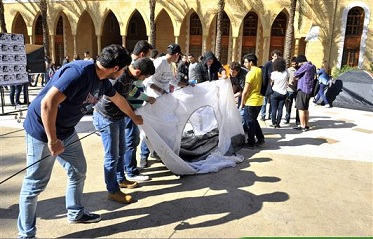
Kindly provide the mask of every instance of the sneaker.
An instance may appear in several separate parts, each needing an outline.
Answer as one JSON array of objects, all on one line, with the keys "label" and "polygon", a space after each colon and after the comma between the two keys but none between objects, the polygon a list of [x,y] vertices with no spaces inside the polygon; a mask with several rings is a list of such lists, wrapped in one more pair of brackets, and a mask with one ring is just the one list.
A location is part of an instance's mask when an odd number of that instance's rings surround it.
[{"label": "sneaker", "polygon": [[74,220],[69,220],[69,223],[95,223],[101,221],[101,216],[98,214],[91,213],[87,212],[84,212],[84,213],[80,219]]},{"label": "sneaker", "polygon": [[138,183],[133,181],[129,181],[125,179],[126,180],[124,180],[121,182],[119,182],[119,186],[122,188],[126,188],[131,189],[138,187]]},{"label": "sneaker", "polygon": [[299,124],[298,126],[293,128],[293,129],[298,130],[302,130],[302,128]]},{"label": "sneaker", "polygon": [[331,105],[327,104],[323,106],[326,108],[331,108]]},{"label": "sneaker", "polygon": [[128,180],[137,182],[146,181],[150,180],[150,177],[146,175],[140,174],[132,176],[126,175],[126,177]]},{"label": "sneaker", "polygon": [[310,129],[306,127],[304,128],[302,128],[302,132],[306,132]]},{"label": "sneaker", "polygon": [[124,194],[123,192],[119,191],[115,193],[108,193],[108,199],[114,201],[119,202],[117,203],[128,204],[133,202],[132,197],[132,196]]},{"label": "sneaker", "polygon": [[265,145],[266,143],[264,139],[260,139],[262,140],[259,140],[255,142],[255,146],[260,147],[266,146]]},{"label": "sneaker", "polygon": [[250,144],[248,143],[244,145],[244,147],[249,149],[254,150],[255,148],[255,144]]},{"label": "sneaker", "polygon": [[286,125],[290,124],[289,121],[284,121],[283,124],[287,124]]}]

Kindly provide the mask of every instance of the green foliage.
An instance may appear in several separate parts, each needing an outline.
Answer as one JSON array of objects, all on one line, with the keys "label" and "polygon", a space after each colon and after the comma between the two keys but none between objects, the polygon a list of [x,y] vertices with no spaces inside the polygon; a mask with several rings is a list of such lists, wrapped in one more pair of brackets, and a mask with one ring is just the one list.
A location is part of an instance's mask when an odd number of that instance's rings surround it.
[{"label": "green foliage", "polygon": [[340,69],[335,68],[332,73],[332,76],[335,80],[336,79],[341,75],[346,72],[354,70],[356,70],[359,68],[347,65],[345,65]]}]

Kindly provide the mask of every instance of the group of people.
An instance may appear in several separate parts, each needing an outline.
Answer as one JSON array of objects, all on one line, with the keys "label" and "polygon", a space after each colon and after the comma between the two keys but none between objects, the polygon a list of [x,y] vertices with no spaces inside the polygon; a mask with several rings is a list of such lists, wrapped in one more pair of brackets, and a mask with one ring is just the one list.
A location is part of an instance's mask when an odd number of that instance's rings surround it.
[{"label": "group of people", "polygon": [[[136,188],[139,182],[149,180],[149,176],[141,174],[139,170],[148,166],[148,158],[151,153],[144,139],[141,143],[141,159],[137,167],[136,150],[140,142],[138,125],[144,124],[142,117],[133,111],[145,104],[154,104],[157,98],[164,94],[171,94],[175,88],[193,87],[197,84],[207,81],[217,80],[226,70],[211,51],[206,52],[200,61],[196,61],[193,55],[189,54],[181,61],[183,55],[179,44],[171,44],[167,47],[165,55],[157,57],[158,51],[146,41],[139,41],[131,53],[122,46],[113,44],[104,48],[96,60],[74,61],[64,64],[31,103],[24,124],[26,135],[27,169],[20,193],[18,227],[20,238],[32,237],[36,236],[36,211],[38,195],[45,189],[49,181],[55,160],[63,166],[68,176],[66,195],[67,218],[70,223],[93,223],[101,220],[101,216],[87,211],[82,204],[83,187],[86,176],[87,164],[75,127],[83,116],[93,108],[93,123],[102,140],[104,151],[104,177],[109,199],[124,204],[133,202],[133,197],[122,192],[121,188]],[[288,80],[291,71],[285,69],[284,59],[278,57],[274,60],[270,81],[265,81],[264,70],[257,66],[258,60],[255,54],[248,54],[243,57],[244,68],[237,62],[231,63],[229,75],[238,105],[242,112],[244,129],[248,136],[248,147],[260,146],[265,143],[264,136],[257,119],[263,104],[263,89],[272,84],[273,96],[273,108],[278,110],[282,107],[280,101],[286,99],[288,87],[292,88],[299,113],[301,129],[308,129],[308,105],[313,85],[310,79],[315,72],[314,66],[303,55],[296,58],[299,67],[294,73],[291,82],[284,84],[284,79]],[[272,119],[280,119],[281,115],[272,114]],[[278,120],[272,122],[278,124]]]}]

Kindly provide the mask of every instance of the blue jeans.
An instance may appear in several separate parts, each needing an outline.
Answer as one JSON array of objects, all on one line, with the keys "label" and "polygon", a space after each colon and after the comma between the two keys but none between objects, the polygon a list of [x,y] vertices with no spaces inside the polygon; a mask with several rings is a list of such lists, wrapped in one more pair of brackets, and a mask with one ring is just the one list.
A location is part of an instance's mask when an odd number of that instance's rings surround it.
[{"label": "blue jeans", "polygon": [[248,144],[251,146],[255,145],[255,137],[256,137],[258,141],[264,140],[264,136],[262,132],[261,128],[257,119],[261,109],[261,106],[245,106],[244,109],[244,116],[246,123],[248,127]]},{"label": "blue jeans", "polygon": [[125,179],[124,172],[124,157],[126,148],[125,131],[125,122],[124,118],[117,120],[111,120],[102,116],[99,112],[94,111],[93,116],[93,123],[96,129],[100,132],[102,141],[104,148],[104,174],[107,191],[110,193],[115,193],[121,190],[118,183],[117,178]]},{"label": "blue jeans", "polygon": [[271,116],[272,124],[275,125],[280,125],[282,117],[283,111],[283,107],[285,103],[286,95],[286,94],[283,95],[275,91],[271,94]]},{"label": "blue jeans", "polygon": [[24,85],[11,85],[10,88],[10,93],[9,93],[11,105],[19,105],[21,104],[20,99],[20,94],[22,90],[22,86]]},{"label": "blue jeans", "polygon": [[264,121],[266,114],[267,102],[269,105],[269,112],[268,117],[270,120],[271,116],[271,108],[270,99],[271,95],[269,95],[264,97],[263,105],[261,106],[260,115],[261,113],[261,117]]},{"label": "blue jeans", "polygon": [[145,139],[143,139],[141,143],[141,151],[140,155],[142,160],[147,160],[150,154],[150,151],[146,144]]},{"label": "blue jeans", "polygon": [[285,117],[286,122],[288,122],[289,123],[291,115],[291,113],[294,100],[295,102],[296,96],[297,91],[287,91],[287,93],[285,101],[286,114]]},{"label": "blue jeans", "polygon": [[26,170],[26,173],[20,193],[19,206],[18,228],[19,232],[19,237],[34,237],[36,233],[36,219],[37,199],[39,194],[46,188],[51,176],[54,163],[56,158],[66,171],[68,179],[66,194],[66,202],[67,216],[69,220],[78,220],[84,214],[84,208],[82,205],[82,198],[84,182],[86,177],[86,172],[87,168],[86,161],[80,141],[75,131],[71,136],[63,141],[66,150],[61,154],[57,156],[51,156],[47,143],[42,142],[34,138],[26,133],[27,165],[31,165],[37,161],[42,160]]},{"label": "blue jeans", "polygon": [[323,100],[324,104],[329,104],[329,103],[325,95],[325,91],[327,87],[327,86],[321,83],[319,85],[319,89],[318,93],[315,98],[314,101],[314,103],[317,103],[320,98]]},{"label": "blue jeans", "polygon": [[[138,126],[136,125],[130,117],[125,117],[125,130],[126,146],[125,159],[124,163],[125,165],[124,169],[127,174],[132,177],[139,174],[139,172],[137,168],[137,162],[136,158],[137,146],[139,145],[140,141],[140,135]],[[123,179],[118,177],[118,181],[123,181]]]}]

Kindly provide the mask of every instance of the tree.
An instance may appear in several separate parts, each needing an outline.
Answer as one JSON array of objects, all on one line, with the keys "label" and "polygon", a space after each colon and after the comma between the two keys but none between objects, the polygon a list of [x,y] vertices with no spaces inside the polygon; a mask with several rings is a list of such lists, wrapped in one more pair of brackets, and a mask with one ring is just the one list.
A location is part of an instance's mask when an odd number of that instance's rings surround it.
[{"label": "tree", "polygon": [[43,35],[43,43],[45,56],[49,56],[50,58],[49,41],[49,30],[47,20],[47,13],[48,5],[47,0],[40,0],[39,7],[40,7],[42,23]]},{"label": "tree", "polygon": [[156,0],[149,0],[150,12],[150,32],[149,43],[155,46],[156,41],[156,37],[155,20],[155,12]]},{"label": "tree", "polygon": [[3,33],[7,33],[6,25],[5,21],[4,12],[4,5],[2,0],[0,0],[0,18],[1,32]]},{"label": "tree", "polygon": [[287,24],[287,29],[285,37],[285,41],[284,58],[285,59],[288,66],[290,65],[291,56],[292,48],[294,44],[294,23],[296,8],[297,0],[291,0],[290,8],[289,21],[288,26]]},{"label": "tree", "polygon": [[220,59],[221,50],[222,36],[222,23],[224,11],[225,4],[225,0],[219,0],[218,3],[218,7],[217,22],[217,26],[216,41],[215,54],[216,58]]}]

